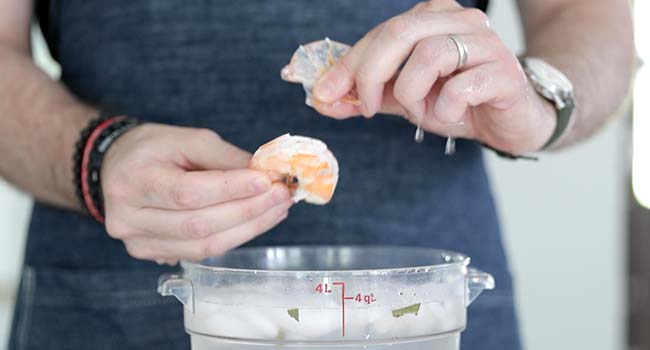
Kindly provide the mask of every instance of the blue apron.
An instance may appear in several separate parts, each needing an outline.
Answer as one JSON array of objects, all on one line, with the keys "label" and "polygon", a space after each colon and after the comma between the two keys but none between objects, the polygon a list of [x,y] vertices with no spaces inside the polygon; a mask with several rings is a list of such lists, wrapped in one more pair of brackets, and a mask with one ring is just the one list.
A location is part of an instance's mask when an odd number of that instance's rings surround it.
[{"label": "blue apron", "polygon": [[[279,73],[299,44],[327,37],[352,44],[374,26],[416,4],[413,0],[244,1],[96,0],[53,0],[37,2],[39,17],[53,56],[62,64],[62,83],[84,101],[155,122],[213,129],[230,142],[248,151],[285,132],[320,138],[328,144],[340,162],[340,183],[332,202],[324,207],[297,204],[286,221],[247,245],[334,244],[370,244],[426,246],[456,250],[471,255],[474,265],[494,274],[498,288],[485,294],[470,308],[468,328],[461,339],[463,350],[516,350],[520,348],[509,272],[501,240],[499,227],[479,145],[469,141],[458,141],[456,156],[444,156],[444,139],[427,134],[424,144],[413,143],[414,126],[398,117],[381,116],[368,120],[357,118],[341,122],[321,116],[305,105],[302,87],[281,81]],[[130,258],[120,241],[111,239],[100,225],[87,216],[35,202],[29,231],[24,268],[14,319],[10,349],[80,349],[189,349],[189,339],[183,330],[182,307],[173,300],[156,295],[156,279],[161,273],[174,269]],[[467,6],[479,5],[468,0]]]}]

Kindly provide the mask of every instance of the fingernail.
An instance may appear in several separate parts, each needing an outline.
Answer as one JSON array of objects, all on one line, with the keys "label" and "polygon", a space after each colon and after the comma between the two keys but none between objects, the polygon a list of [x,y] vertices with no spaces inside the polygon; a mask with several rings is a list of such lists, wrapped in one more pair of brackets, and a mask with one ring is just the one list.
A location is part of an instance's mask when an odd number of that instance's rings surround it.
[{"label": "fingernail", "polygon": [[283,203],[289,198],[289,194],[288,190],[284,187],[280,187],[275,190],[272,195],[273,200],[276,205]]},{"label": "fingernail", "polygon": [[369,105],[364,102],[361,102],[360,109],[362,113],[363,116],[367,119],[372,118],[374,115],[371,110],[369,106]]},{"label": "fingernail", "polygon": [[253,180],[251,184],[252,188],[255,193],[259,193],[267,191],[270,188],[271,184],[270,180],[267,177],[263,176],[259,176],[254,179]]},{"label": "fingernail", "polygon": [[331,99],[334,92],[334,87],[333,83],[329,80],[329,74],[326,74],[316,85],[314,89],[314,93],[318,100],[327,101]]}]

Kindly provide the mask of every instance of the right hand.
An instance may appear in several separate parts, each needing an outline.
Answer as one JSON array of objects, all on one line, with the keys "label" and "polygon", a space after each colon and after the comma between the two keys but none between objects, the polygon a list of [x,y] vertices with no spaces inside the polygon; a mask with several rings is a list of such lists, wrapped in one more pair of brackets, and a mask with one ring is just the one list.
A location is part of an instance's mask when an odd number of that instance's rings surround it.
[{"label": "right hand", "polygon": [[106,228],[110,236],[123,241],[129,254],[136,258],[174,264],[180,259],[200,260],[212,256],[219,255],[248,241],[270,229],[286,218],[292,202],[286,186],[272,183],[266,174],[247,168],[250,154],[224,141],[215,133],[209,130],[176,127],[157,124],[144,124],[126,133],[113,144],[105,156],[101,174],[104,199]]}]

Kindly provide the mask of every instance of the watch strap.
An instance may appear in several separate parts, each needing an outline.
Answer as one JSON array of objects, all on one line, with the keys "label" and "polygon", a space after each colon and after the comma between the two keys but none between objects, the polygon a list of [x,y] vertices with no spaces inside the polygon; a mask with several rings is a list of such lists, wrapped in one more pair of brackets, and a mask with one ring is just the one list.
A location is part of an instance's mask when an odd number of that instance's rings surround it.
[{"label": "watch strap", "polygon": [[527,160],[536,161],[540,160],[538,158],[534,156],[522,155],[516,155],[500,150],[497,149],[490,146],[485,143],[481,143],[482,146],[495,152],[499,157],[511,160],[517,160],[522,159]]},{"label": "watch strap", "polygon": [[557,109],[557,120],[555,129],[553,133],[549,139],[544,145],[541,149],[543,150],[546,149],[556,142],[564,133],[568,126],[570,119],[572,113],[574,108],[574,104],[573,99],[568,99],[564,101],[565,105],[562,109]]}]

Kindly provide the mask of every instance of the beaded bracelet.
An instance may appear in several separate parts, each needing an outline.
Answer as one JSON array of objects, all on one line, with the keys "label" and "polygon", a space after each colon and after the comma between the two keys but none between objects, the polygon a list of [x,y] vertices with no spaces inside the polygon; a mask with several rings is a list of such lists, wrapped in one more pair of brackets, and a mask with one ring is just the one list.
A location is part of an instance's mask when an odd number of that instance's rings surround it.
[{"label": "beaded bracelet", "polygon": [[90,213],[92,217],[100,223],[104,223],[104,206],[101,185],[101,169],[104,157],[113,142],[127,131],[140,124],[138,119],[122,115],[114,116],[103,115],[91,121],[81,134],[76,146],[74,161],[75,186],[78,199],[84,208]]}]

